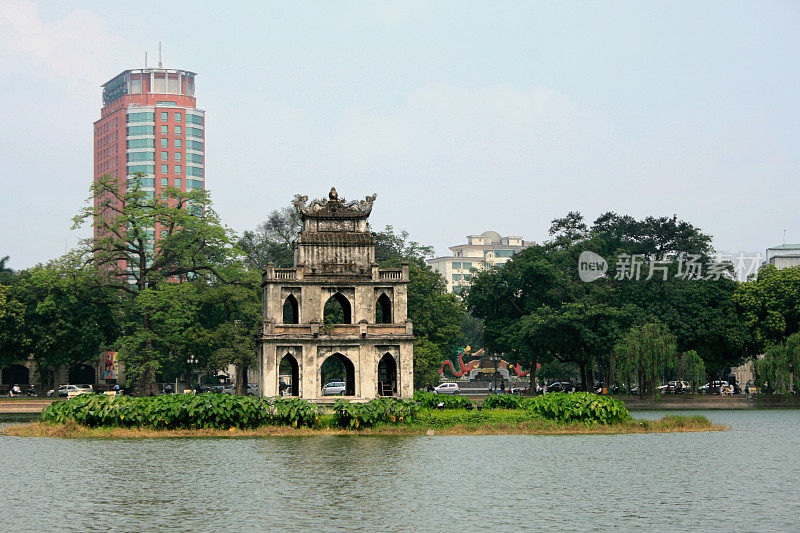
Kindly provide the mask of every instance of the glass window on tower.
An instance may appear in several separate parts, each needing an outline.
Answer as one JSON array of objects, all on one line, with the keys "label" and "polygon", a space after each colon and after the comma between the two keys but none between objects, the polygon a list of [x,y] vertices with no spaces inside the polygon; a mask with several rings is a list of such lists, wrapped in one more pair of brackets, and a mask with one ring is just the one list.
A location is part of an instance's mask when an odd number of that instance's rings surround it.
[{"label": "glass window on tower", "polygon": [[164,122],[168,121],[168,112],[161,112],[161,121],[165,121]]},{"label": "glass window on tower", "polygon": [[174,129],[174,133],[179,135],[182,133],[182,129],[181,126],[177,125],[176,125]]},{"label": "glass window on tower", "polygon": [[181,155],[182,155],[181,152],[175,152],[174,157],[175,155],[175,161],[180,161],[182,160]]},{"label": "glass window on tower", "polygon": [[181,114],[181,113],[176,112],[174,118],[175,122],[181,122],[182,117]]},{"label": "glass window on tower", "polygon": [[182,140],[179,138],[175,138],[174,141],[174,147],[177,148],[181,148],[182,146]]},{"label": "glass window on tower", "polygon": [[161,134],[164,135],[168,134],[168,126],[166,125],[162,125],[161,128]]},{"label": "glass window on tower", "polygon": [[175,178],[175,187],[181,188],[181,178]]},{"label": "glass window on tower", "polygon": [[169,159],[169,153],[165,151],[162,151],[161,154],[161,160],[164,161],[168,161]]},{"label": "glass window on tower", "polygon": [[168,139],[166,138],[161,138],[160,143],[161,143],[161,147],[166,148],[168,147]]},{"label": "glass window on tower", "polygon": [[181,174],[182,172],[182,166],[180,165],[175,165],[175,174]]},{"label": "glass window on tower", "polygon": [[166,177],[162,177],[161,180],[161,186],[164,187],[168,186],[168,178]]},{"label": "glass window on tower", "polygon": [[168,172],[168,165],[164,164],[162,164],[161,167],[161,173],[163,174],[167,174]]}]

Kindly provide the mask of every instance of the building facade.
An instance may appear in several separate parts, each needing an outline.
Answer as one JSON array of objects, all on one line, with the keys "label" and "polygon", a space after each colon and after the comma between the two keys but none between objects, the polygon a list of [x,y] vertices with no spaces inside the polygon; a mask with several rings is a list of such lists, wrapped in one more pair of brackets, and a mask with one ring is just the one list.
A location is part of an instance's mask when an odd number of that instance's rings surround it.
[{"label": "building facade", "polygon": [[524,241],[522,237],[516,236],[503,237],[494,231],[486,231],[479,235],[467,235],[467,244],[458,245],[450,247],[452,255],[433,258],[427,261],[432,269],[442,274],[447,282],[447,291],[459,294],[465,287],[469,286],[473,271],[480,271],[486,268],[505,264],[516,253],[533,245],[532,241]]},{"label": "building facade", "polygon": [[770,264],[780,269],[800,266],[800,244],[785,244],[766,249],[766,264]]},{"label": "building facade", "polygon": [[[109,175],[118,181],[121,192],[137,183],[147,196],[154,197],[165,187],[170,186],[186,191],[205,188],[205,112],[196,107],[195,88],[195,72],[163,68],[128,69],[103,84],[101,118],[94,123],[94,179]],[[158,239],[161,227],[154,227],[152,236],[154,241]],[[105,199],[97,196],[94,205],[99,206]],[[100,237],[96,226],[95,238]]]},{"label": "building facade", "polygon": [[407,285],[409,281],[409,268],[407,264],[397,269],[378,269],[375,259],[375,237],[366,224],[376,196],[369,196],[360,201],[346,202],[332,189],[327,199],[313,201],[307,206],[307,197],[297,195],[293,203],[303,225],[295,246],[294,268],[267,268],[262,275],[262,324],[258,339],[259,391],[264,397],[286,394],[312,400],[324,399],[323,387],[333,378],[344,383],[341,395],[354,400],[367,400],[382,396],[411,397],[413,393],[413,327],[407,316]]}]

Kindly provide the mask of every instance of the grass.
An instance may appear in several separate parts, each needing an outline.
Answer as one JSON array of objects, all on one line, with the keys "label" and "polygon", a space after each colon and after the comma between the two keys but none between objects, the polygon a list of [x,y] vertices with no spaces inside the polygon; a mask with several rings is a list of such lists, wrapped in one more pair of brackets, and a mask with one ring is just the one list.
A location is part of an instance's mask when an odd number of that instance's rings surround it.
[{"label": "grass", "polygon": [[422,409],[416,420],[402,424],[387,424],[359,430],[340,429],[331,427],[332,415],[324,416],[320,429],[300,428],[296,429],[288,426],[265,426],[250,430],[231,429],[227,430],[204,429],[192,430],[158,430],[146,428],[89,428],[73,422],[62,424],[50,424],[41,422],[7,427],[4,431],[6,435],[26,437],[86,438],[143,438],[176,437],[260,437],[326,435],[427,435],[430,429],[439,435],[562,435],[671,433],[726,430],[726,426],[714,425],[704,416],[682,416],[668,415],[658,420],[633,420],[609,425],[573,423],[566,424],[534,417],[524,410],[496,410],[466,411],[461,409],[441,410]]}]

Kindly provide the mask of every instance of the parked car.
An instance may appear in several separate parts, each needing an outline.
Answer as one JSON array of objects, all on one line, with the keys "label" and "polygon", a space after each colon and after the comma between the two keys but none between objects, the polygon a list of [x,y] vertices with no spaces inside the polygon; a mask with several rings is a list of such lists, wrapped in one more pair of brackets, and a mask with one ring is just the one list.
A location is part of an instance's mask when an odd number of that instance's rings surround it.
[{"label": "parked car", "polygon": [[[247,387],[246,395],[254,396],[258,396],[258,384],[248,384]],[[236,394],[236,387],[233,383],[224,387],[221,392],[225,394],[233,395]]]},{"label": "parked car", "polygon": [[691,384],[686,381],[680,380],[675,380],[669,382],[669,383],[658,388],[661,394],[685,394],[691,392]]},{"label": "parked car", "polygon": [[46,396],[51,397],[57,392],[57,397],[68,397],[70,392],[73,392],[75,395],[94,392],[93,391],[91,386],[87,386],[69,385],[61,385],[57,390],[49,390],[46,394]]},{"label": "parked car", "polygon": [[323,386],[322,391],[322,396],[335,395],[345,395],[346,386],[345,382],[341,381],[332,381]]},{"label": "parked car", "polygon": [[[714,381],[701,386],[698,388],[698,392],[702,394],[720,394],[724,392],[729,390],[730,384],[726,381]],[[732,392],[732,387],[730,389]]]},{"label": "parked car", "polygon": [[445,394],[456,395],[460,393],[460,389],[457,383],[451,382],[446,382],[434,387],[434,392],[438,394]]},{"label": "parked car", "polygon": [[553,392],[575,392],[575,387],[572,383],[568,382],[555,382],[550,384],[546,388],[546,392],[550,393]]}]

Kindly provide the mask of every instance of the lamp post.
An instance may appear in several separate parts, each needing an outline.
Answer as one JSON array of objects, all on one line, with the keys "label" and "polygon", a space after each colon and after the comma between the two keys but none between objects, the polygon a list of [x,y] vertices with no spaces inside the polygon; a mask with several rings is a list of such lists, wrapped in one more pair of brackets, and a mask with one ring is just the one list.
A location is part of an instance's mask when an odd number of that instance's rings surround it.
[{"label": "lamp post", "polygon": [[189,367],[188,384],[189,389],[191,390],[192,388],[192,382],[193,366],[198,362],[194,356],[190,355],[187,359],[186,362]]}]

